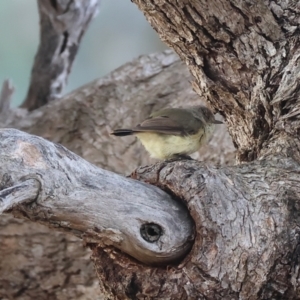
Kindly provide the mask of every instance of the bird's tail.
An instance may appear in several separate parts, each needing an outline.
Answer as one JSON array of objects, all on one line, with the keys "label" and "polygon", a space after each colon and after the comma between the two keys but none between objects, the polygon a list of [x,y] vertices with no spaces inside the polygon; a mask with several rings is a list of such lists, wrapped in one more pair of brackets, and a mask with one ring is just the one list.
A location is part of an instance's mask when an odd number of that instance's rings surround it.
[{"label": "bird's tail", "polygon": [[113,131],[109,134],[113,135],[118,136],[123,136],[132,135],[134,132],[130,129],[117,129]]}]

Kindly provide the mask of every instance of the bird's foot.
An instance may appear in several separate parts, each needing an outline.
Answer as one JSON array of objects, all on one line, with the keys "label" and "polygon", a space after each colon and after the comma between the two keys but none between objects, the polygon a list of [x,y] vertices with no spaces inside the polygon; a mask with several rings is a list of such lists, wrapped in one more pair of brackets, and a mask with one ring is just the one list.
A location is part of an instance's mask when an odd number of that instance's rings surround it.
[{"label": "bird's foot", "polygon": [[178,154],[176,155],[175,155],[171,158],[167,159],[166,162],[172,162],[180,160],[195,160],[188,155],[182,154]]}]

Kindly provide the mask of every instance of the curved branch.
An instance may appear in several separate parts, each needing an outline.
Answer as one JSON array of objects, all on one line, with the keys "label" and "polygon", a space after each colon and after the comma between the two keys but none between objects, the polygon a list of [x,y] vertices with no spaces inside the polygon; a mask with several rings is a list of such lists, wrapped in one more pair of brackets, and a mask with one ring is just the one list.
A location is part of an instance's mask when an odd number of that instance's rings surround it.
[{"label": "curved branch", "polygon": [[40,45],[34,61],[28,93],[22,107],[29,110],[33,110],[46,104],[50,101],[61,97],[61,93],[65,86],[82,37],[90,22],[97,12],[98,0],[89,0],[83,1],[73,0],[69,1],[59,0],[52,1],[38,0],[38,4],[40,16]]},{"label": "curved branch", "polygon": [[[106,245],[112,245],[145,263],[165,263],[176,260],[184,255],[190,248],[193,237],[193,225],[187,209],[179,202],[174,200],[167,194],[155,187],[102,170],[90,164],[60,145],[52,143],[41,138],[12,129],[1,129],[0,134],[0,140],[1,186],[4,190],[0,193],[5,199],[4,211],[10,211],[16,215],[21,216],[49,225],[85,238],[90,242]],[[35,179],[41,184],[38,196],[29,192],[36,191]],[[30,178],[31,182],[26,194],[26,186]],[[35,201],[28,204],[28,198]]]}]

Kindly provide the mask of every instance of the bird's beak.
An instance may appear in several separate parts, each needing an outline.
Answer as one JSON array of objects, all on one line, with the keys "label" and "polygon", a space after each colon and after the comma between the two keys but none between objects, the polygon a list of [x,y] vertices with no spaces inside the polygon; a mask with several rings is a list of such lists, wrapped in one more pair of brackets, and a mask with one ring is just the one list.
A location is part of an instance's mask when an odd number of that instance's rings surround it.
[{"label": "bird's beak", "polygon": [[218,120],[216,120],[215,119],[214,124],[223,124],[223,122]]}]

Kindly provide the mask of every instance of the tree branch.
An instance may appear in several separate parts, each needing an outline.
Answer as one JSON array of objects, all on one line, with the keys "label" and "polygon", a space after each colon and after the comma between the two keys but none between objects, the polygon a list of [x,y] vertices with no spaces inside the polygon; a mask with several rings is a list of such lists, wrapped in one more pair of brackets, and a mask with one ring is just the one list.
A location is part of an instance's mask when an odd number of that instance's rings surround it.
[{"label": "tree branch", "polygon": [[62,90],[65,86],[82,37],[90,22],[97,12],[98,0],[92,0],[81,1],[75,0],[68,1],[62,0],[48,1],[50,0],[38,0],[38,4],[40,16],[40,45],[34,61],[28,93],[22,107],[29,110],[33,110],[46,104],[50,101],[60,98]]},{"label": "tree branch", "polygon": [[[104,168],[120,173],[126,173],[130,172],[139,165],[144,165],[151,162],[148,155],[140,144],[132,136],[126,139],[110,137],[109,133],[113,128],[133,126],[137,124],[143,119],[149,116],[151,112],[167,106],[176,107],[203,103],[197,94],[193,92],[190,84],[191,76],[187,68],[173,51],[167,51],[140,57],[132,62],[126,64],[105,77],[88,84],[64,97],[61,101],[53,102],[35,111],[21,115],[22,111],[15,109],[15,114],[3,122],[0,126],[16,128],[48,139],[55,142],[60,143],[89,161]],[[235,158],[235,150],[225,126],[218,126],[214,136],[208,146],[201,148],[197,158],[205,161],[209,160],[218,164],[233,163]]]},{"label": "tree branch", "polygon": [[[148,263],[166,263],[182,257],[190,248],[193,237],[193,226],[187,210],[180,202],[174,200],[167,194],[155,187],[138,182],[95,167],[69,151],[61,145],[51,143],[41,138],[12,129],[1,129],[0,138],[1,185],[3,190],[0,194],[3,198],[2,211],[11,211],[14,215],[21,216],[40,222],[81,237],[85,237],[90,242],[106,245],[112,245],[143,262]],[[38,182],[40,187],[37,195]]]}]

